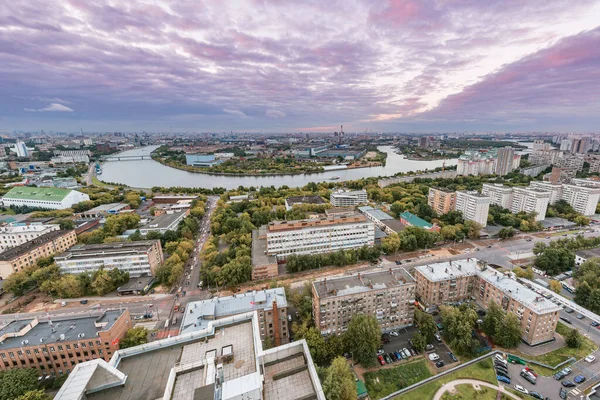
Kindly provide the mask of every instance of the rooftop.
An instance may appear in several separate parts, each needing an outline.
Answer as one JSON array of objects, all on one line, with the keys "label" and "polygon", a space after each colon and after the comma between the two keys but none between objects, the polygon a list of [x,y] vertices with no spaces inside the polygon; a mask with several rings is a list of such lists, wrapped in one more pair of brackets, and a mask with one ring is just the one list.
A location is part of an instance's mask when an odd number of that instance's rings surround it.
[{"label": "rooftop", "polygon": [[6,199],[20,199],[61,202],[71,191],[70,189],[50,188],[46,187],[42,188],[38,187],[30,187],[23,186],[19,187],[14,187],[2,197]]},{"label": "rooftop", "polygon": [[489,198],[488,196],[480,193],[476,191],[471,191],[462,190],[455,192],[458,194],[462,194],[474,197],[481,198]]},{"label": "rooftop", "polygon": [[186,211],[169,211],[155,218],[140,228],[140,230],[158,230],[165,229],[169,227],[178,220],[183,219],[186,215]]},{"label": "rooftop", "polygon": [[325,279],[313,282],[313,288],[321,299],[332,297],[337,297],[367,292],[375,290],[383,290],[416,282],[414,279],[405,269],[401,267],[379,271],[353,274],[349,276],[345,276]]},{"label": "rooftop", "polygon": [[29,241],[0,253],[0,261],[9,261],[14,259],[24,254],[29,252],[34,249],[65,235],[69,234],[72,230],[68,231],[64,230],[58,230],[49,232]]},{"label": "rooftop", "polygon": [[374,208],[370,206],[360,206],[362,207],[358,207],[359,211],[363,213],[364,214],[368,214],[374,218],[380,221],[392,219],[394,219],[393,217],[383,211],[379,209]]},{"label": "rooftop", "polygon": [[288,221],[276,221],[270,222],[267,226],[267,231],[270,233],[283,231],[304,229],[308,228],[355,223],[366,222],[366,218],[359,214],[353,214],[351,215],[338,215],[326,217],[322,217],[318,219],[311,219]]},{"label": "rooftop", "polygon": [[59,261],[63,260],[80,258],[84,259],[95,258],[103,258],[107,256],[115,254],[137,252],[145,253],[159,240],[144,240],[146,241],[124,242],[120,242],[96,244],[82,244],[73,246],[67,251],[56,256],[55,255],[55,260]]},{"label": "rooftop", "polygon": [[566,219],[557,217],[546,217],[543,221],[539,221],[543,227],[545,229],[563,227],[575,227],[577,224]]},{"label": "rooftop", "polygon": [[600,257],[600,248],[591,248],[593,249],[582,250],[576,251],[575,254],[580,257],[587,259],[591,258]]},{"label": "rooftop", "polygon": [[319,196],[295,196],[293,197],[289,197],[285,200],[288,205],[291,206],[294,204],[325,204],[326,202]]},{"label": "rooftop", "polygon": [[111,211],[116,212],[124,208],[128,207],[128,204],[120,203],[109,203],[107,204],[103,204],[93,208],[85,212],[85,213],[89,214],[107,212]]},{"label": "rooftop", "polygon": [[238,294],[232,296],[218,297],[206,300],[191,302],[187,304],[181,325],[180,333],[186,333],[206,329],[209,321],[233,315],[245,313],[256,310],[271,309],[273,306],[273,301],[277,303],[278,308],[283,308],[287,307],[287,301],[284,288],[280,287],[279,288],[269,289]]},{"label": "rooftop", "polygon": [[[109,330],[123,313],[123,310],[108,310],[103,313],[93,316],[76,317],[67,319],[51,321],[40,321],[36,318],[32,318],[12,321],[0,330],[0,349],[18,348],[28,344],[32,346],[42,343],[46,344],[83,339],[81,340],[97,338],[97,332]],[[95,324],[106,323],[106,325],[100,327]],[[63,334],[64,339],[60,339]]]},{"label": "rooftop", "polygon": [[15,234],[22,233],[27,233],[42,232],[46,230],[58,230],[60,225],[55,224],[51,225],[35,224],[13,224],[9,225],[0,227],[0,233],[11,233]]},{"label": "rooftop", "polygon": [[402,213],[401,212],[400,217],[409,223],[410,225],[419,227],[429,229],[433,226],[432,224],[409,212],[407,211],[406,211]]},{"label": "rooftop", "polygon": [[394,219],[390,219],[392,220],[385,220],[381,221],[382,223],[397,233],[405,229],[406,226],[399,221]]},{"label": "rooftop", "polygon": [[419,272],[429,280],[429,281],[436,282],[468,276],[475,276],[478,272],[478,260],[473,258],[443,262],[419,266],[415,267],[415,270]]},{"label": "rooftop", "polygon": [[366,190],[348,190],[338,189],[340,190],[333,191],[331,195],[334,196],[350,196],[365,195],[367,194]]},{"label": "rooftop", "polygon": [[513,299],[527,307],[538,314],[543,314],[552,312],[556,312],[562,310],[559,306],[513,279],[495,270],[489,268],[479,272],[479,276],[495,287],[499,289]]}]

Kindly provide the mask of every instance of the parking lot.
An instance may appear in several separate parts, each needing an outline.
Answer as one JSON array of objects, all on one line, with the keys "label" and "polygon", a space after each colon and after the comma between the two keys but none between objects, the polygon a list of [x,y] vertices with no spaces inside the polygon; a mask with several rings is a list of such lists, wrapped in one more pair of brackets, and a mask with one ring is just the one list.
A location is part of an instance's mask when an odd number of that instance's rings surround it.
[{"label": "parking lot", "polygon": [[[418,330],[413,327],[399,330],[397,337],[390,335],[390,343],[383,344],[383,348],[386,354],[391,352],[400,350],[404,348],[410,348],[408,341]],[[444,362],[444,369],[450,365],[455,366],[455,362],[451,360],[448,354],[450,351],[447,346],[434,340],[433,345],[435,349],[421,353],[427,359],[427,354],[434,353],[439,354],[440,360]]]}]

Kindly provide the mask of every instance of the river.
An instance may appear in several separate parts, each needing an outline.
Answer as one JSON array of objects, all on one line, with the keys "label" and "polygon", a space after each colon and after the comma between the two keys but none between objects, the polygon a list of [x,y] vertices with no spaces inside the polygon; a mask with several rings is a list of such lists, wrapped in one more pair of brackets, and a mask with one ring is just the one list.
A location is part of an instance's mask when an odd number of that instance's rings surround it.
[{"label": "river", "polygon": [[[332,182],[355,180],[365,177],[391,176],[401,172],[430,170],[442,166],[444,161],[440,160],[426,161],[407,160],[405,156],[394,153],[392,146],[380,146],[379,150],[388,154],[386,165],[382,167],[348,169],[329,171],[313,174],[258,176],[220,176],[188,172],[165,166],[153,160],[108,161],[103,164],[103,173],[98,178],[104,181],[125,184],[132,187],[143,188],[150,188],[154,186],[171,187],[179,186],[186,187],[202,187],[206,188],[223,187],[227,189],[234,189],[240,186],[248,187],[273,186],[278,187],[284,185],[292,187],[299,187],[311,182],[330,181],[332,177],[338,176],[341,178]],[[148,146],[141,148],[122,152],[120,155],[148,155],[158,146]],[[453,166],[457,163],[456,159],[445,160],[445,166]]]}]

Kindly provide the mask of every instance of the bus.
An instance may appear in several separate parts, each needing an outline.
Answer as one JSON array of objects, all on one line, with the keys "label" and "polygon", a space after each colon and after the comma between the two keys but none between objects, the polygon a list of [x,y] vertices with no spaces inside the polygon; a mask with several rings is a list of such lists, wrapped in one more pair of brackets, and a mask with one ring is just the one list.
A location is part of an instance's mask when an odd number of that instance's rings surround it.
[{"label": "bus", "polygon": [[568,292],[572,294],[576,293],[575,292],[575,288],[572,286],[563,281],[561,283],[564,289]]}]

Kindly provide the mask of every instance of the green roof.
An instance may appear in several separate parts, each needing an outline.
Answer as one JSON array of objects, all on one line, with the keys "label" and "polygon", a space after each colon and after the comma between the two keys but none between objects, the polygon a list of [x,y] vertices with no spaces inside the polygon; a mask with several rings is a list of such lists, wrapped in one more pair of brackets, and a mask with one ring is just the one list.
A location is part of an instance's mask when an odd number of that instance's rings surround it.
[{"label": "green roof", "polygon": [[431,228],[433,225],[430,223],[407,211],[406,211],[402,213],[401,212],[400,217],[409,223],[410,225],[419,227],[424,228]]},{"label": "green roof", "polygon": [[357,397],[358,398],[362,398],[367,396],[368,394],[368,392],[365,383],[360,380],[356,380],[355,383],[356,383]]},{"label": "green roof", "polygon": [[45,188],[35,187],[14,187],[2,197],[8,199],[21,199],[45,201],[61,201],[72,191],[69,189],[53,188],[43,187]]}]

